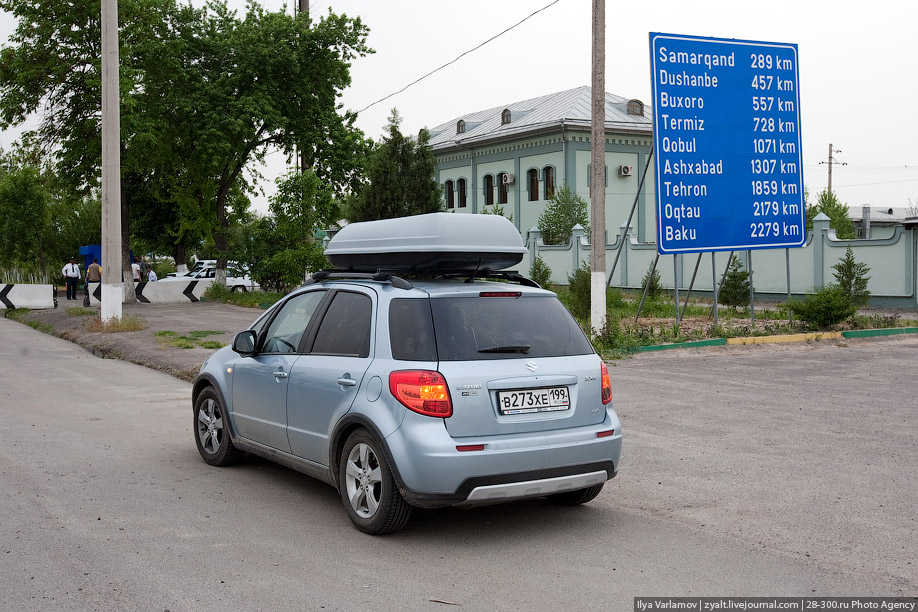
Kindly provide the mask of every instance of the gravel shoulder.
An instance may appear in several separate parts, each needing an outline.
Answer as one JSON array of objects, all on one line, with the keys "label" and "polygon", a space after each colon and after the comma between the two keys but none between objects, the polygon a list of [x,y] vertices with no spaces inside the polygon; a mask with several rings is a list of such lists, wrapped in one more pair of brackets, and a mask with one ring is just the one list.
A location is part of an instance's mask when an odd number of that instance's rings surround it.
[{"label": "gravel shoulder", "polygon": [[[82,346],[97,356],[121,359],[169,374],[183,380],[192,381],[197,374],[201,365],[216,349],[201,347],[201,342],[230,344],[235,334],[252,323],[264,311],[215,302],[203,302],[183,304],[123,304],[123,314],[140,318],[146,328],[139,331],[111,332],[90,331],[89,323],[98,317],[99,308],[67,306],[66,301],[55,309],[35,310],[22,314],[21,321],[49,325],[54,335]],[[182,337],[190,339],[182,344],[193,344],[193,348],[181,348],[173,339]],[[205,336],[202,332],[216,332]]]}]

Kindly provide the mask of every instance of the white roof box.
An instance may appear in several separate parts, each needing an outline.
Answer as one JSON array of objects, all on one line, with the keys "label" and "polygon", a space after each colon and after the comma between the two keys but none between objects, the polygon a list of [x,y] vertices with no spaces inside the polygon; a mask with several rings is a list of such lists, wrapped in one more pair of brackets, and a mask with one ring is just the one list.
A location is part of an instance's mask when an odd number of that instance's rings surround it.
[{"label": "white roof box", "polygon": [[332,265],[341,270],[372,272],[379,270],[429,272],[448,271],[500,270],[519,264],[527,250],[523,245],[519,232],[510,221],[499,215],[434,213],[422,215],[349,224],[337,233],[330,241],[325,253]]}]

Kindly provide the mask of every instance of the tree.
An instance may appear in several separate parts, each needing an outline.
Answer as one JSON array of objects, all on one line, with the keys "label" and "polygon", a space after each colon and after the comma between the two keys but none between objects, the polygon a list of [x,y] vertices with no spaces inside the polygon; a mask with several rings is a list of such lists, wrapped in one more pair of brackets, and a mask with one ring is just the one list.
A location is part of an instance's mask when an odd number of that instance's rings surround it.
[{"label": "tree", "polygon": [[355,187],[364,148],[362,133],[353,127],[354,113],[338,114],[337,97],[350,82],[349,61],[370,51],[365,44],[367,30],[359,20],[330,14],[313,24],[305,13],[294,19],[283,12],[268,12],[253,2],[242,21],[222,2],[209,3],[201,19],[188,18],[177,22],[176,44],[183,53],[163,52],[173,63],[147,75],[147,95],[169,91],[177,103],[161,110],[173,127],[163,145],[164,157],[183,160],[173,194],[181,208],[201,207],[201,227],[206,227],[218,251],[217,283],[225,279],[225,261],[231,249],[231,193],[251,190],[245,175],[253,163],[260,163],[269,149],[278,148],[290,154],[306,142],[309,169],[336,194]]},{"label": "tree", "polygon": [[417,140],[402,134],[399,128],[402,119],[394,108],[388,122],[388,135],[372,150],[367,165],[367,184],[362,187],[347,214],[349,220],[354,222],[408,216],[443,211],[440,188],[434,178],[435,158],[429,144],[429,136],[426,130],[421,130]]},{"label": "tree", "polygon": [[743,268],[738,257],[734,255],[731,260],[730,266],[718,294],[718,302],[723,305],[736,309],[749,303],[750,286],[749,277],[749,272]]},{"label": "tree", "polygon": [[835,230],[837,238],[842,239],[854,239],[858,236],[854,225],[850,218],[850,212],[848,206],[838,200],[834,193],[824,189],[817,197],[817,202],[816,207],[818,212],[825,214],[830,220],[830,227]]},{"label": "tree", "polygon": [[271,200],[270,207],[271,215],[254,221],[249,238],[242,243],[238,259],[248,263],[252,277],[264,288],[275,291],[285,291],[301,283],[307,270],[317,270],[328,265],[321,248],[313,238],[316,225],[334,215],[335,208],[331,192],[316,175],[310,172],[290,174],[278,180],[278,191]]},{"label": "tree", "polygon": [[589,235],[589,218],[587,202],[571,191],[569,187],[563,186],[553,193],[546,208],[539,218],[538,225],[543,242],[550,245],[570,243],[573,227],[579,223]]},{"label": "tree", "polygon": [[870,277],[865,275],[871,270],[865,263],[860,263],[855,260],[852,249],[847,246],[845,257],[833,266],[836,283],[843,295],[847,296],[852,305],[858,307],[866,305],[870,294],[867,287]]},{"label": "tree", "polygon": [[15,262],[38,261],[43,275],[47,273],[45,242],[50,226],[50,196],[42,184],[38,170],[31,165],[6,171],[0,181],[0,244],[4,245],[0,252],[0,262],[8,265]]},{"label": "tree", "polygon": [[[63,11],[60,5],[44,0],[0,0],[0,8],[18,18],[17,29],[9,39],[10,45],[0,51],[0,127],[22,124],[31,114],[40,114],[42,121],[35,134],[44,154],[55,159],[58,176],[78,198],[88,196],[99,185],[101,154],[101,5],[99,0],[69,4]],[[143,89],[144,73],[137,53],[167,36],[175,4],[173,0],[122,0],[119,4],[119,39],[122,64],[120,70],[123,154],[127,153],[124,143],[130,141],[135,127],[135,95]],[[122,264],[128,272],[130,192],[122,187]],[[133,285],[126,286],[129,296],[133,294]]]}]

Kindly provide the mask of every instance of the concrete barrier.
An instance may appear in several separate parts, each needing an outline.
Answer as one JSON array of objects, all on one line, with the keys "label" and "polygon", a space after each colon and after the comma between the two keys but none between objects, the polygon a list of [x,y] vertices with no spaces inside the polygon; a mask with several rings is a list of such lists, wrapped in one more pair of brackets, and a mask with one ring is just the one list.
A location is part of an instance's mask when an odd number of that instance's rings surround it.
[{"label": "concrete barrier", "polygon": [[[143,282],[134,284],[138,303],[168,304],[177,303],[198,302],[213,280]],[[101,295],[100,283],[89,283],[90,305],[100,305]]]},{"label": "concrete barrier", "polygon": [[14,309],[18,308],[37,309],[51,309],[57,307],[56,288],[52,285],[30,284],[0,284],[0,309]]}]

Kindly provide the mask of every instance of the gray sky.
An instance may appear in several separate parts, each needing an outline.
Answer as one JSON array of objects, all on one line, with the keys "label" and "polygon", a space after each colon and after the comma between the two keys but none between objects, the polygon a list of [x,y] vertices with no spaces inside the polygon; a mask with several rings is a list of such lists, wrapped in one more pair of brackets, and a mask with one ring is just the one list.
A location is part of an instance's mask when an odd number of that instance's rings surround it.
[{"label": "gray sky", "polygon": [[[649,31],[798,44],[804,179],[812,198],[827,185],[828,144],[842,151],[834,157],[847,166],[833,165],[833,190],[848,206],[905,207],[918,202],[918,130],[915,25],[918,21],[918,5],[907,0],[875,0],[871,3],[805,0],[753,3],[730,0],[651,0],[643,2],[606,2],[606,91],[650,103]],[[591,1],[585,0],[496,0],[428,1],[410,0],[313,0],[310,11],[315,19],[331,10],[360,18],[370,27],[369,44],[377,53],[354,61],[351,86],[342,96],[345,107],[362,111],[357,125],[375,139],[381,135],[393,106],[403,116],[402,131],[410,135],[470,112],[591,84]],[[399,94],[369,106],[547,6],[527,21]],[[270,155],[267,177],[283,172],[283,154]],[[290,5],[287,0],[262,0],[267,9],[277,10]],[[0,25],[0,35],[4,41],[14,27],[7,15]],[[231,0],[230,5],[244,11],[244,0]],[[10,134],[0,136],[0,146],[8,146]]]}]

